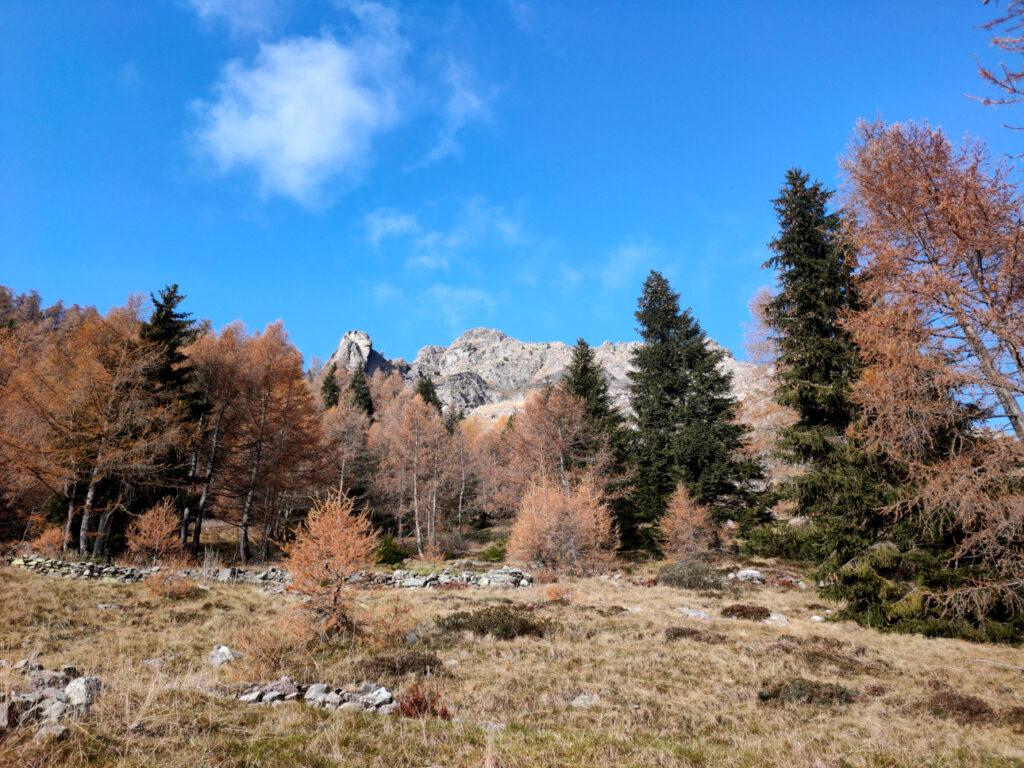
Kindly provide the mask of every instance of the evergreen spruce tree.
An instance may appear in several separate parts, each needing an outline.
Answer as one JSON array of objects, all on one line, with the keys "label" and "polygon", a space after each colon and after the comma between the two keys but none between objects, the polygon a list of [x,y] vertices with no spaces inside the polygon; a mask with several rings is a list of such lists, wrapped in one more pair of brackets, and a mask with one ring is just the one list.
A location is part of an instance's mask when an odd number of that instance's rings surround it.
[{"label": "evergreen spruce tree", "polygon": [[321,387],[321,396],[324,408],[329,409],[336,406],[340,400],[341,389],[336,376],[337,370],[336,364],[332,362],[325,372],[323,381]]},{"label": "evergreen spruce tree", "polygon": [[778,489],[781,496],[795,502],[798,514],[812,518],[814,529],[801,536],[800,550],[779,553],[815,559],[830,572],[872,543],[884,521],[878,510],[891,498],[890,470],[880,458],[866,454],[845,432],[858,413],[849,396],[859,368],[857,349],[842,325],[842,315],[857,308],[853,260],[840,237],[841,215],[827,210],[832,193],[797,169],[790,169],[775,205],[780,233],[770,244],[774,254],[764,266],[777,270],[779,291],[767,308],[767,320],[778,348],[777,371],[777,401],[797,411],[798,421],[784,430],[778,443],[783,460],[805,469]]},{"label": "evergreen spruce tree", "polygon": [[652,271],[645,282],[636,315],[642,342],[633,355],[630,390],[636,428],[633,456],[635,470],[634,512],[631,529],[623,533],[651,543],[650,527],[660,518],[678,481],[684,482],[695,502],[710,508],[715,518],[735,517],[747,501],[750,482],[758,476],[758,466],[738,455],[747,429],[736,422],[737,404],[731,393],[731,376],[719,367],[725,352],[711,344],[689,310],[680,312],[679,297],[661,274]]},{"label": "evergreen spruce tree", "polygon": [[441,402],[437,394],[435,386],[431,378],[427,376],[423,376],[418,379],[415,387],[415,392],[422,398],[424,402],[435,407],[439,414],[442,413],[443,407]]},{"label": "evergreen spruce tree", "polygon": [[[563,391],[583,401],[588,422],[593,430],[606,441],[610,454],[610,477],[606,478],[605,489],[620,530],[629,530],[633,528],[630,519],[632,504],[626,492],[629,482],[630,440],[622,415],[613,405],[603,371],[597,361],[593,350],[583,338],[579,338],[573,349],[573,354],[564,379],[561,384]],[[592,450],[597,451],[600,446],[595,444]]]},{"label": "evergreen spruce tree", "polygon": [[[140,326],[140,338],[160,349],[159,362],[149,374],[149,386],[170,405],[178,407],[187,426],[196,429],[200,428],[206,407],[196,382],[194,372],[182,350],[197,337],[198,326],[189,313],[180,310],[179,306],[185,298],[177,284],[171,284],[150,296],[153,306],[151,317]],[[185,513],[193,501],[187,491],[193,471],[190,451],[183,447],[168,451],[157,474],[147,479],[134,495],[133,505],[137,511],[147,508],[160,499],[169,496],[175,496]],[[115,549],[120,545],[124,520],[120,520],[112,534]],[[187,532],[188,520],[183,516],[181,533],[183,540]]]},{"label": "evergreen spruce tree", "polygon": [[364,411],[368,417],[372,417],[374,413],[374,404],[367,380],[364,372],[361,367],[357,367],[353,373],[351,378],[349,387],[353,403]]}]

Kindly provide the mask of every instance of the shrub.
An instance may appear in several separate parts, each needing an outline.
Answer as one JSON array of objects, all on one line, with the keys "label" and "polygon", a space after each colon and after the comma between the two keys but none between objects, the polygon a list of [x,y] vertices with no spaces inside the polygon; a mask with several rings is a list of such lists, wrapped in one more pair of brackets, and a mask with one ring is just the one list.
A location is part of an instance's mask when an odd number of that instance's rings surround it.
[{"label": "shrub", "polygon": [[318,501],[313,505],[305,522],[298,530],[295,539],[288,548],[289,564],[293,579],[291,585],[292,590],[308,598],[308,606],[319,619],[324,631],[351,630],[355,627],[351,610],[351,600],[346,591],[346,577],[371,561],[378,546],[377,537],[371,527],[367,513],[355,514],[353,500],[344,495],[332,494],[326,500]]},{"label": "shrub", "polygon": [[28,547],[31,552],[46,557],[56,557],[60,555],[63,549],[64,539],[64,530],[59,526],[53,525],[49,525],[42,530],[39,534],[28,542]]},{"label": "shrub", "polygon": [[173,501],[168,497],[153,506],[134,520],[127,533],[127,546],[130,557],[139,562],[158,562],[180,556],[182,551],[179,537],[180,519],[174,507]]},{"label": "shrub", "polygon": [[681,639],[685,639],[708,644],[722,644],[726,642],[727,638],[724,634],[686,627],[669,627],[665,629],[664,635],[666,642],[670,642]]},{"label": "shrub", "polygon": [[573,592],[570,588],[557,584],[553,583],[545,586],[544,591],[544,599],[549,602],[566,604],[571,602],[573,597]]},{"label": "shrub", "polygon": [[205,593],[195,582],[170,571],[161,571],[147,577],[143,583],[144,590],[152,597],[174,600],[180,600],[193,598]]},{"label": "shrub", "polygon": [[657,584],[684,589],[699,590],[723,590],[723,582],[720,576],[710,567],[704,563],[693,561],[680,561],[662,567],[657,576]]},{"label": "shrub", "polygon": [[423,675],[435,675],[443,670],[443,662],[435,653],[414,651],[405,651],[394,654],[376,656],[367,660],[363,666],[364,673],[372,678],[386,675],[395,676],[400,676],[408,674]]},{"label": "shrub", "polygon": [[506,557],[507,541],[506,537],[495,541],[490,544],[478,554],[477,559],[484,562],[499,563],[504,561]]},{"label": "shrub", "polygon": [[761,702],[814,704],[821,705],[847,704],[853,702],[855,698],[854,692],[836,683],[826,683],[800,678],[790,678],[769,685],[759,691],[758,698]]},{"label": "shrub", "polygon": [[771,616],[771,611],[765,607],[745,604],[733,604],[725,607],[721,610],[720,615],[725,618],[730,618],[743,619],[755,621],[762,621],[767,619]]},{"label": "shrub", "polygon": [[706,509],[693,501],[683,483],[679,483],[669,501],[666,511],[658,524],[658,536],[661,549],[665,555],[683,559],[695,559],[706,555],[710,548],[711,540],[711,532],[708,525],[708,514]]},{"label": "shrub", "polygon": [[993,708],[977,696],[961,694],[948,688],[944,688],[932,696],[928,703],[928,708],[932,715],[952,719],[962,724],[977,723],[990,719],[993,714]]},{"label": "shrub", "polygon": [[299,678],[315,672],[313,652],[323,637],[320,626],[307,611],[295,609],[284,612],[272,621],[246,626],[234,639],[234,646],[242,655],[236,663],[226,666],[230,677],[246,682],[275,679],[285,674]]},{"label": "shrub", "polygon": [[438,627],[444,631],[470,631],[479,636],[489,635],[500,640],[509,640],[522,636],[542,637],[549,629],[549,623],[536,620],[522,608],[504,605],[485,607],[472,612],[457,612],[437,620]]},{"label": "shrub", "polygon": [[434,690],[423,688],[417,683],[413,683],[410,687],[399,695],[396,700],[398,707],[397,711],[400,716],[414,718],[435,717],[446,720],[452,719],[448,709],[441,701],[440,694]]},{"label": "shrub", "polygon": [[530,486],[523,498],[509,537],[508,551],[512,558],[579,574],[588,573],[612,561],[618,540],[609,508],[603,503],[599,486],[592,478],[584,478],[576,487],[566,490],[543,481]]},{"label": "shrub", "polygon": [[381,537],[377,548],[376,557],[376,562],[385,565],[398,565],[405,561],[410,555],[391,535],[388,534]]}]

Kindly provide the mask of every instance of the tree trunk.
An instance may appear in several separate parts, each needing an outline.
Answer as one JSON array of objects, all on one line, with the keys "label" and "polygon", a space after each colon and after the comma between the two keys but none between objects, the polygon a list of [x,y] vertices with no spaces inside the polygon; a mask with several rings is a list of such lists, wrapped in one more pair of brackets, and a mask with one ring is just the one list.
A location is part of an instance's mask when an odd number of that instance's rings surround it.
[{"label": "tree trunk", "polygon": [[99,469],[98,464],[92,470],[83,507],[80,526],[79,543],[79,552],[83,557],[89,555],[89,539],[92,513],[94,508],[96,491],[99,480]]},{"label": "tree trunk", "polygon": [[62,551],[66,552],[72,550],[74,545],[75,496],[77,488],[77,481],[72,484],[68,500],[67,516],[65,525],[63,546]]},{"label": "tree trunk", "polygon": [[201,544],[201,531],[206,512],[212,479],[215,469],[224,412],[224,406],[219,411],[211,441],[211,446],[204,473],[202,489],[193,522],[193,528],[192,551],[194,555],[198,555]]},{"label": "tree trunk", "polygon": [[238,555],[243,564],[249,561],[250,552],[248,530],[250,524],[254,498],[261,460],[263,444],[263,432],[266,422],[268,403],[268,398],[265,394],[263,400],[261,414],[249,484],[242,512],[239,530]]}]

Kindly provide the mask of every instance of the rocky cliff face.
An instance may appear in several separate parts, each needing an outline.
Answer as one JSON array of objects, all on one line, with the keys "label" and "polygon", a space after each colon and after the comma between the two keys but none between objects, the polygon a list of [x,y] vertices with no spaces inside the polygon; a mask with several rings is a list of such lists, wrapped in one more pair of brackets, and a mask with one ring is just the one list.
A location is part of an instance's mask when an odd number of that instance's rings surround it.
[{"label": "rocky cliff face", "polygon": [[[465,332],[447,347],[429,346],[422,348],[411,365],[399,360],[388,360],[375,350],[368,335],[360,331],[350,331],[344,335],[338,349],[327,361],[352,370],[361,364],[368,373],[398,371],[409,380],[427,376],[434,381],[441,401],[447,407],[455,407],[482,419],[504,418],[518,408],[530,392],[558,382],[564,374],[571,359],[572,348],[561,342],[522,342],[494,329],[476,328]],[[632,352],[638,342],[606,342],[594,348],[596,359],[604,370],[614,402],[624,410],[628,408],[628,374]],[[741,400],[760,399],[770,393],[769,371],[763,366],[737,361],[727,353],[722,365],[732,373],[736,395]]]}]

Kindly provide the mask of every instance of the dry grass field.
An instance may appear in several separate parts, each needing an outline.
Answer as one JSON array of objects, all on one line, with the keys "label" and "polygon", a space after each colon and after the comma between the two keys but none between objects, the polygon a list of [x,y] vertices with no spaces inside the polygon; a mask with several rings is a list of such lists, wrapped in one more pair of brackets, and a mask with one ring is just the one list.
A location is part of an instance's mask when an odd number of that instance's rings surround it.
[{"label": "dry grass field", "polygon": [[[849,623],[812,623],[809,617],[828,608],[812,590],[748,586],[720,594],[646,585],[641,578],[562,580],[556,590],[543,584],[515,590],[459,589],[359,591],[360,614],[393,631],[323,646],[309,658],[282,662],[276,673],[291,673],[299,682],[326,681],[342,685],[372,678],[401,693],[416,679],[373,668],[368,659],[407,650],[386,640],[416,625],[420,636],[412,648],[437,654],[444,668],[420,682],[439,694],[452,719],[320,710],[296,702],[275,707],[243,705],[235,699],[252,670],[244,661],[214,669],[205,660],[214,643],[236,644],[262,635],[293,599],[244,585],[215,583],[184,598],[154,597],[145,586],[57,579],[4,568],[0,572],[0,658],[36,657],[45,665],[74,664],[101,677],[107,685],[89,717],[73,723],[70,738],[47,746],[18,731],[0,742],[0,766],[277,766],[444,767],[767,766],[1014,766],[1024,764],[1024,652],[1018,649],[877,633]],[[504,640],[436,629],[435,619],[460,611],[512,603],[549,628],[544,636]],[[722,607],[737,603],[767,607],[789,617],[787,627],[720,617]],[[703,609],[713,617],[708,623],[683,618],[684,607]],[[16,673],[0,671],[0,687],[10,688]],[[763,701],[758,693],[774,691],[783,696]],[[800,680],[838,685],[809,687]]]}]

